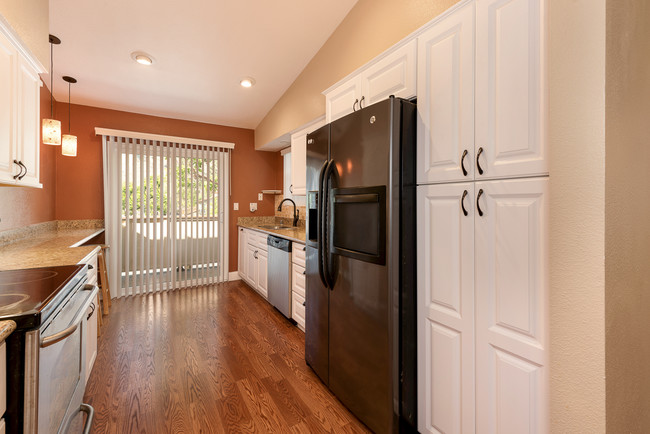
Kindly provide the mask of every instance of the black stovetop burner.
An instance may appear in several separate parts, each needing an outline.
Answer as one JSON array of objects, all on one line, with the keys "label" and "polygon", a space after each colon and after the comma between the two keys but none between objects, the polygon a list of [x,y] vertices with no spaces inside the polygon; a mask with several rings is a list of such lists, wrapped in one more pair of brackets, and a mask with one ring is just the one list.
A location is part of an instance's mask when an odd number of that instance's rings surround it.
[{"label": "black stovetop burner", "polygon": [[53,310],[63,297],[57,297],[61,291],[85,266],[81,265],[59,266],[16,270],[0,271],[0,320],[13,319],[17,324],[18,328],[27,328],[38,327],[46,318],[47,313]]}]

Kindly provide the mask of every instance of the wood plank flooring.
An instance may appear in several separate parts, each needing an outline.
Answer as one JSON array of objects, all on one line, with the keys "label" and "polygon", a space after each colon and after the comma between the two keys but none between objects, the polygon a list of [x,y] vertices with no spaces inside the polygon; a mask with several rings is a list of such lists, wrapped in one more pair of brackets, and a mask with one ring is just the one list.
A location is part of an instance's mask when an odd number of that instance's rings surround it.
[{"label": "wood plank flooring", "polygon": [[210,287],[192,288],[155,294],[136,296],[114,300],[110,315],[106,316],[98,346],[98,355],[86,389],[84,400],[95,408],[92,433],[144,433],[327,432],[365,433],[369,430],[349,412],[320,381],[304,361],[304,334],[294,326],[244,283],[236,281]]}]

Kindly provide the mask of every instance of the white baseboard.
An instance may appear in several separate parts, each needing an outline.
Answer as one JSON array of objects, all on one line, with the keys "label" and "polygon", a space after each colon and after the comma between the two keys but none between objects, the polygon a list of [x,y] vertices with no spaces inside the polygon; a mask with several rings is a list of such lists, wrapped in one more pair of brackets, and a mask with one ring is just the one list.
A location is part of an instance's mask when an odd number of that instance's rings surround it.
[{"label": "white baseboard", "polygon": [[241,278],[238,271],[232,271],[234,272],[229,272],[228,280],[231,281],[241,280]]}]

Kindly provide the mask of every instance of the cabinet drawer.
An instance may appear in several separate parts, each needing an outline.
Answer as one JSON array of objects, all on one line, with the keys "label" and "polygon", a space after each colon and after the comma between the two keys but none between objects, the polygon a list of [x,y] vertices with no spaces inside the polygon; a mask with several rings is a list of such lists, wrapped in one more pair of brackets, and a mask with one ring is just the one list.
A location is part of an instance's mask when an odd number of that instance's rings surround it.
[{"label": "cabinet drawer", "polygon": [[305,268],[306,249],[305,245],[297,243],[294,243],[292,251],[292,262]]},{"label": "cabinet drawer", "polygon": [[[4,341],[0,346],[0,416],[4,415],[6,408],[6,344]],[[5,423],[2,423],[3,428]],[[0,432],[4,431],[4,429],[1,431]]]},{"label": "cabinet drawer", "polygon": [[299,294],[304,298],[306,296],[305,289],[305,268],[302,266],[293,263],[292,270],[292,291],[293,291]]},{"label": "cabinet drawer", "polygon": [[305,298],[296,292],[292,292],[292,317],[296,322],[300,329],[304,331],[305,329],[305,308],[304,304],[305,302]]}]

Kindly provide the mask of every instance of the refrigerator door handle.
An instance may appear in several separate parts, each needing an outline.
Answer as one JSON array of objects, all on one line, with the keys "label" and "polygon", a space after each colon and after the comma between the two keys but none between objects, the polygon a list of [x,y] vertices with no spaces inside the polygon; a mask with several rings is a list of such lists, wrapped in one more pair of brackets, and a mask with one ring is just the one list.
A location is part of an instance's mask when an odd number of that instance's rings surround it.
[{"label": "refrigerator door handle", "polygon": [[331,190],[330,185],[330,179],[336,166],[333,159],[329,161],[329,162],[325,170],[323,181],[323,186],[322,213],[321,228],[323,236],[321,240],[322,257],[323,257],[322,265],[325,279],[327,283],[326,286],[332,290],[334,289],[335,279],[334,277],[330,275],[330,254],[329,250],[331,233],[334,229],[333,224],[328,232],[329,223],[330,203],[330,199],[329,195]]},{"label": "refrigerator door handle", "polygon": [[323,231],[324,211],[323,204],[324,188],[324,183],[325,173],[330,162],[328,159],[323,164],[319,173],[318,194],[317,198],[318,200],[317,208],[318,212],[317,217],[318,226],[317,230],[318,250],[318,266],[319,276],[324,286],[328,287],[323,264],[323,253],[324,241],[323,237],[324,235]]}]

